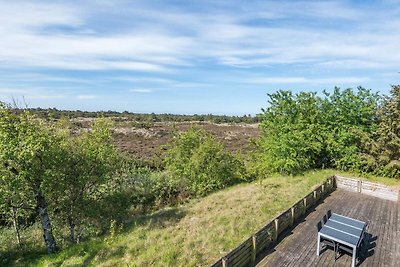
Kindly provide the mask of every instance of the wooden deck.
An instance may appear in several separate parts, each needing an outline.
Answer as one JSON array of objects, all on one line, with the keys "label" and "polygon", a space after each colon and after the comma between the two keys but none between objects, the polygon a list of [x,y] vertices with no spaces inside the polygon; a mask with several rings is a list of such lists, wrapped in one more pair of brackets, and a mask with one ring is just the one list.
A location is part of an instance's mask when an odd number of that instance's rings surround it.
[{"label": "wooden deck", "polygon": [[335,263],[333,250],[328,249],[322,252],[319,257],[316,255],[317,239],[317,235],[316,224],[330,208],[333,212],[354,218],[360,220],[370,222],[367,232],[368,244],[368,249],[364,251],[364,255],[358,266],[400,266],[400,206],[399,202],[395,202],[353,192],[337,189],[319,205],[298,225],[281,241],[258,262],[257,267],[273,266],[351,266],[351,256],[346,254],[342,255]]}]

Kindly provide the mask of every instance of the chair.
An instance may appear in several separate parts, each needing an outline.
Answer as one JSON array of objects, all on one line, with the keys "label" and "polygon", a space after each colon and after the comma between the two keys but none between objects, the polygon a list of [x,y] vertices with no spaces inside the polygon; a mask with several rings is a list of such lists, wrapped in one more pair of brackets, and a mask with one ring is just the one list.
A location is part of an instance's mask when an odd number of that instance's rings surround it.
[{"label": "chair", "polygon": [[326,213],[323,217],[323,221],[325,225],[328,220],[327,214]]},{"label": "chair", "polygon": [[[333,248],[333,249],[335,253],[335,256],[336,254],[336,245],[334,241],[321,237],[320,242],[323,246],[324,247],[328,247],[328,246],[332,248]],[[319,221],[316,226],[317,228],[318,233],[321,230],[322,226],[322,222],[320,221]],[[336,260],[336,256],[335,257]]]},{"label": "chair", "polygon": [[329,210],[328,209],[327,214],[328,219],[331,217],[332,213],[332,212],[333,211]]},{"label": "chair", "polygon": [[[366,230],[369,224],[369,222],[367,221],[364,226],[363,231],[363,235],[362,240],[361,238],[358,244],[357,243],[356,257],[358,257],[360,253],[361,248],[368,245],[368,240],[365,238],[367,233],[366,234]],[[342,244],[338,243],[335,251],[340,254],[340,251],[344,251],[352,254],[353,253],[353,249],[352,248]],[[336,259],[336,253],[335,254],[335,261]]]}]

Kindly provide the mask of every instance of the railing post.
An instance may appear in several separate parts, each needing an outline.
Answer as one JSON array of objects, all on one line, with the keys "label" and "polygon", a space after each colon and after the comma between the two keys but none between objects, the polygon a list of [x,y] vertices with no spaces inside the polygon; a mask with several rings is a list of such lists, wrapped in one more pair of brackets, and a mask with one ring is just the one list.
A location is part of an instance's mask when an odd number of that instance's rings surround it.
[{"label": "railing post", "polygon": [[317,193],[315,189],[313,192],[313,204],[315,205],[317,201]]},{"label": "railing post", "polygon": [[226,259],[226,257],[222,257],[222,266],[224,267],[228,267],[227,257]]},{"label": "railing post", "polygon": [[294,207],[291,207],[291,227],[293,227],[294,223],[295,215],[295,211]]},{"label": "railing post", "polygon": [[307,206],[307,198],[304,198],[303,201],[304,206],[302,214],[303,216],[306,212]]},{"label": "railing post", "polygon": [[256,245],[256,237],[254,234],[252,237],[252,263],[255,263],[256,259],[257,248]]},{"label": "railing post", "polygon": [[275,228],[275,232],[274,241],[276,242],[278,238],[279,223],[279,219],[275,219],[274,222]]}]

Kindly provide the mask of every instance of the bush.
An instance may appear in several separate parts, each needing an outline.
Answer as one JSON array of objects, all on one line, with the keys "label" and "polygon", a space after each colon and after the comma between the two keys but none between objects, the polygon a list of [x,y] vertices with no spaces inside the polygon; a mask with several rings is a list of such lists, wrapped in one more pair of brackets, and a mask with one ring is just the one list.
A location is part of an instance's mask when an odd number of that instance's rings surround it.
[{"label": "bush", "polygon": [[183,133],[179,134],[175,134],[173,142],[166,155],[165,160],[166,169],[180,181],[186,188],[190,195],[204,195],[208,193],[225,187],[246,179],[244,162],[237,156],[233,155],[225,150],[222,145],[215,140],[212,135],[203,130],[194,127]]}]

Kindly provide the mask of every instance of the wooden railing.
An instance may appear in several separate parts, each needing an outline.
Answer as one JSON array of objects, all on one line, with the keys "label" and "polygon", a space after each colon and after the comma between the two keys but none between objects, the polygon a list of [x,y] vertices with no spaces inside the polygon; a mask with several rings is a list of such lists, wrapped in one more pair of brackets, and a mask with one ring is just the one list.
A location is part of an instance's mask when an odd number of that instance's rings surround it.
[{"label": "wooden railing", "polygon": [[400,195],[398,191],[393,190],[387,186],[383,185],[384,184],[375,183],[359,179],[349,178],[337,175],[335,176],[336,182],[338,188],[340,188],[351,191],[369,195],[380,198],[393,201],[400,201]]},{"label": "wooden railing", "polygon": [[256,262],[257,257],[268,248],[273,247],[285,231],[293,228],[297,221],[312,207],[319,201],[325,198],[330,193],[335,190],[336,185],[334,176],[325,179],[327,180],[310,193],[287,210],[282,213],[275,218],[233,250],[213,264],[212,267],[237,267],[248,266]]}]

